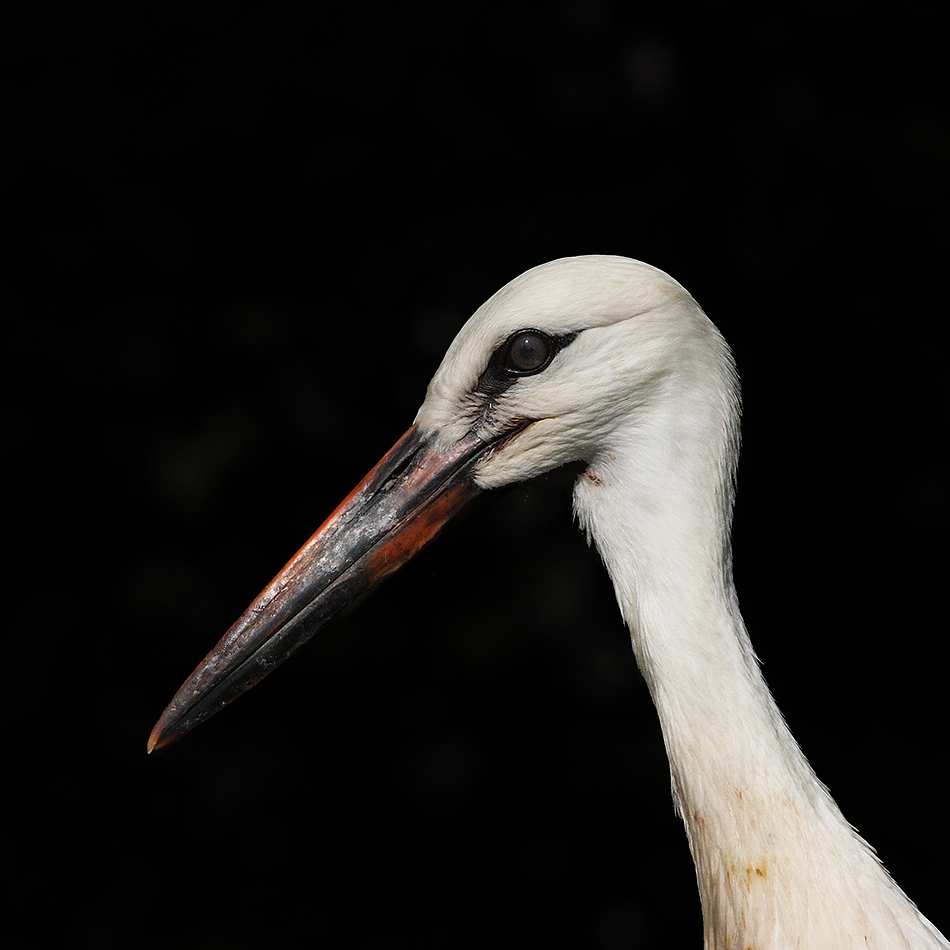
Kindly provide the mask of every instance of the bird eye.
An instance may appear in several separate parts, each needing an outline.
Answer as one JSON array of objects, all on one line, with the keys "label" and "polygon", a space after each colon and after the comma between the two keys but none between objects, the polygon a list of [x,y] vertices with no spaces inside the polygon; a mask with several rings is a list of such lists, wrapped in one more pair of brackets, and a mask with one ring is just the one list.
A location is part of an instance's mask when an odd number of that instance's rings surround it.
[{"label": "bird eye", "polygon": [[504,367],[510,372],[522,375],[536,373],[544,369],[553,357],[555,350],[551,339],[545,334],[535,330],[524,330],[516,333],[506,343],[504,359]]}]

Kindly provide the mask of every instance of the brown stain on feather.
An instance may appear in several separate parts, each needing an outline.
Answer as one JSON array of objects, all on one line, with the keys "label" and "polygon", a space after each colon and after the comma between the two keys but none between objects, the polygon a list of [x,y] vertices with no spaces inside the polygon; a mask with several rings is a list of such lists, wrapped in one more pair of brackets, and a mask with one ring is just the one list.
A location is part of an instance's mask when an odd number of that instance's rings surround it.
[{"label": "brown stain on feather", "polygon": [[764,882],[768,877],[768,860],[764,858],[749,860],[744,863],[730,863],[726,865],[725,870],[726,879],[730,889],[734,889],[737,884],[745,884],[746,889],[750,890],[757,884]]}]

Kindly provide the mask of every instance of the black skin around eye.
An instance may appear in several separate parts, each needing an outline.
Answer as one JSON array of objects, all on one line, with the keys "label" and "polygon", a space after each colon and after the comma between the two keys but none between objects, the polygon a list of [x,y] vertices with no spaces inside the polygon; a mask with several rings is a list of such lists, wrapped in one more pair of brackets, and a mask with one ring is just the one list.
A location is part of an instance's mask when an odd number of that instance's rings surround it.
[{"label": "black skin around eye", "polygon": [[575,340],[579,331],[553,336],[532,328],[525,328],[512,334],[493,353],[488,365],[479,378],[474,391],[491,399],[497,398],[520,378],[537,374],[547,368],[559,352]]},{"label": "black skin around eye", "polygon": [[525,328],[512,334],[493,352],[487,365],[479,377],[474,388],[473,395],[480,397],[480,409],[472,421],[474,428],[491,420],[493,416],[497,402],[509,388],[516,385],[521,378],[538,374],[549,366],[559,352],[575,340],[581,331],[575,331],[562,335],[553,336],[531,328]]}]

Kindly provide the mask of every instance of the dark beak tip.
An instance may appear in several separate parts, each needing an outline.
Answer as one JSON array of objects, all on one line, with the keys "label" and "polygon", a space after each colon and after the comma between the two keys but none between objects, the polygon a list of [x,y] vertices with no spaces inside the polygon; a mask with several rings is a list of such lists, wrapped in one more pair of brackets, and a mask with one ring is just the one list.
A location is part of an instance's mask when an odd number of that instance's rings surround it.
[{"label": "dark beak tip", "polygon": [[160,752],[174,741],[163,736],[164,728],[161,719],[153,729],[149,737],[147,747],[147,754],[151,754],[154,752]]},{"label": "dark beak tip", "polygon": [[174,702],[164,711],[150,733],[147,745],[147,754],[160,753],[174,744],[186,733],[190,730],[192,724],[184,724],[177,720],[177,709]]}]

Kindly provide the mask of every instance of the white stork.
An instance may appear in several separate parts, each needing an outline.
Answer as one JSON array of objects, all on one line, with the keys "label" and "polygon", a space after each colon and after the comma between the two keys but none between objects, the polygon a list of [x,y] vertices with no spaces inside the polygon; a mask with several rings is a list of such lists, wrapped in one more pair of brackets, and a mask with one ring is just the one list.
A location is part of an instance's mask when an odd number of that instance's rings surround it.
[{"label": "white stork", "polygon": [[167,746],[269,673],[336,613],[415,554],[457,511],[479,494],[578,461],[586,466],[573,489],[576,514],[605,563],[662,726],[677,806],[685,825],[697,872],[707,950],[931,950],[950,946],[898,887],[842,814],[796,744],[765,684],[739,611],[731,573],[730,533],[739,417],[738,387],[732,357],[721,335],[682,286],[657,268],[622,257],[594,256],[558,260],[532,269],[502,288],[465,323],[435,375],[413,425],[235,623],[177,694],[152,732],[148,750]]}]

